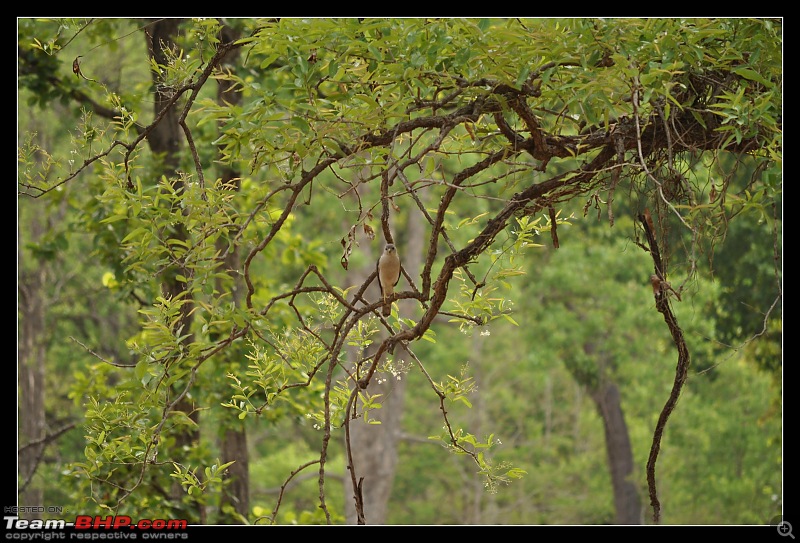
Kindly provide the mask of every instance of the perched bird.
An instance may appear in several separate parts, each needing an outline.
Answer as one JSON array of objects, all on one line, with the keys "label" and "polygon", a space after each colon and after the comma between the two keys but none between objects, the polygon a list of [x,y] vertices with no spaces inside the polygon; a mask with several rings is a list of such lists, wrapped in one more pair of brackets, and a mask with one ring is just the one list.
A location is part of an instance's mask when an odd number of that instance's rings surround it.
[{"label": "perched bird", "polygon": [[659,276],[655,274],[650,275],[650,279],[654,294],[658,298],[661,294],[661,280]]},{"label": "perched bird", "polygon": [[652,274],[650,277],[651,285],[653,289],[654,295],[657,298],[661,298],[662,295],[666,295],[667,292],[670,291],[674,294],[678,301],[681,301],[681,297],[679,293],[673,289],[670,283],[664,280],[657,274]]},{"label": "perched bird", "polygon": [[400,260],[396,248],[394,244],[388,243],[385,247],[383,253],[377,263],[377,276],[383,302],[383,315],[388,317],[391,313],[391,304],[386,300],[394,293],[394,287],[399,282],[401,267]]}]

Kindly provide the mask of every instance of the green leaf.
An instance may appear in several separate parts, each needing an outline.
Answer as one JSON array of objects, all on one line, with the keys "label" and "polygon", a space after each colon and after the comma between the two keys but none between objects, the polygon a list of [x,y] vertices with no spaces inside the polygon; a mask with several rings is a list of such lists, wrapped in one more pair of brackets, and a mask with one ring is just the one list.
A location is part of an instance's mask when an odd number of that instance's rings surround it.
[{"label": "green leaf", "polygon": [[101,220],[100,222],[104,224],[127,220],[128,218],[127,212],[126,214],[117,214],[113,215]]},{"label": "green leaf", "polygon": [[766,79],[759,73],[749,68],[745,67],[735,67],[732,71],[738,75],[746,79],[758,82],[768,87],[773,87],[772,83]]},{"label": "green leaf", "polygon": [[134,375],[141,383],[148,374],[148,370],[149,364],[145,358],[141,358],[137,363],[134,369]]}]

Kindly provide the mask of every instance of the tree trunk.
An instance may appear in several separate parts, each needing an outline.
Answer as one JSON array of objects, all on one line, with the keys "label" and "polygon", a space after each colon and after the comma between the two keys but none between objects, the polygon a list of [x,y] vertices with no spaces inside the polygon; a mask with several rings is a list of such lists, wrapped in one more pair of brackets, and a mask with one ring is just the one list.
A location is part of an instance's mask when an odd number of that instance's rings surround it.
[{"label": "tree trunk", "polygon": [[[148,135],[147,140],[152,152],[163,159],[162,173],[169,177],[174,175],[180,161],[180,151],[182,138],[178,118],[179,114],[176,108],[172,107]],[[177,47],[174,40],[178,33],[182,19],[174,18],[154,19],[145,29],[149,58],[160,64],[167,64],[169,56],[166,52]],[[171,97],[171,90],[163,84],[160,74],[156,70],[151,70],[154,89],[154,114],[157,119]]]},{"label": "tree trunk", "polygon": [[[223,488],[221,502],[221,522],[228,523],[242,522],[242,518],[246,519],[249,513],[249,460],[246,429],[244,424],[237,422],[226,425],[222,435],[222,463],[235,462],[226,470],[225,477],[227,483]],[[245,287],[239,269],[240,262],[238,245],[228,248],[228,239],[220,238],[218,247],[225,255],[225,268],[228,272],[232,286],[231,298],[236,305],[240,304]],[[242,99],[241,93],[231,81],[220,79],[218,83],[217,99],[218,103],[240,104]],[[240,190],[240,172],[224,164],[220,169],[220,183],[233,191]],[[230,27],[224,26],[220,34],[221,41],[228,42],[238,39],[239,33]],[[223,61],[220,67],[231,67],[238,58],[240,49],[234,48]],[[226,513],[226,505],[232,507],[236,515]],[[232,354],[236,356],[235,350]]]},{"label": "tree trunk", "polygon": [[[381,394],[382,409],[370,412],[370,417],[382,421],[378,426],[356,421],[351,426],[351,443],[354,461],[359,477],[364,477],[362,491],[366,521],[370,524],[385,524],[389,515],[388,505],[395,475],[397,462],[397,446],[400,438],[405,396],[406,380],[403,375],[396,376],[388,374],[387,379],[379,384],[376,378],[372,380],[367,390],[369,394]],[[399,247],[402,266],[412,278],[421,270],[425,236],[424,225],[421,220],[408,220],[407,237],[400,232],[395,233]],[[345,487],[345,508],[348,525],[358,523],[348,477]],[[412,360],[402,347],[398,346],[391,358],[395,367],[405,367]],[[398,305],[401,316],[414,318],[413,312],[417,311],[417,303],[412,300],[399,300]],[[409,287],[402,276],[397,289],[406,291]],[[379,299],[379,289],[375,286],[373,299]],[[384,247],[379,242],[379,251]],[[376,256],[371,261],[378,261]]]},{"label": "tree trunk", "polygon": [[586,387],[603,421],[607,456],[613,491],[615,510],[615,524],[640,524],[644,521],[642,504],[635,485],[631,479],[633,472],[633,454],[618,387],[611,377],[613,371],[611,362],[594,341],[583,344],[583,352],[595,360],[595,372],[577,371],[577,367],[569,369],[576,381]]},{"label": "tree trunk", "polygon": [[[44,402],[45,322],[45,306],[43,288],[46,283],[46,265],[35,265],[30,272],[20,271],[18,280],[19,300],[20,337],[18,338],[19,432],[18,445],[23,446],[43,439],[46,431]],[[18,455],[18,470],[20,481],[19,505],[30,506],[44,505],[42,487],[34,482],[33,478],[45,446],[43,443],[24,448]],[[28,519],[41,518],[40,513],[20,513],[19,517]],[[37,237],[36,231],[40,230],[37,221],[31,221],[30,228],[33,235]],[[18,242],[19,269],[22,270],[22,243]]]},{"label": "tree trunk", "polygon": [[[247,432],[242,424],[240,427],[227,427],[224,431],[222,438],[222,462],[235,461],[226,471],[225,478],[227,482],[223,489],[221,501],[220,523],[226,524],[235,523],[244,523],[242,519],[246,519],[249,511],[249,460],[247,444]],[[230,505],[239,517],[229,514],[224,509],[226,505]]]},{"label": "tree trunk", "polygon": [[[183,182],[177,174],[180,157],[182,133],[178,120],[179,114],[174,106],[168,109],[162,119],[148,135],[147,140],[151,150],[156,157],[161,160],[161,173],[173,182],[174,189],[178,192],[183,191]],[[176,49],[175,38],[178,34],[182,19],[155,19],[145,29],[148,51],[150,58],[160,64],[167,64],[169,57],[168,51]],[[156,70],[151,70],[154,89],[154,114],[157,118],[167,105],[172,91],[163,83],[160,73]],[[162,286],[165,296],[173,298],[183,294],[187,285],[177,280],[176,275],[181,274],[187,275],[187,271],[173,268],[166,270],[162,277]],[[181,330],[186,336],[183,341],[188,344],[192,342],[191,327],[192,320],[191,313],[191,295],[187,294],[182,298],[187,301],[181,306],[181,317],[175,325],[175,330]],[[175,445],[176,460],[180,461],[177,452],[191,450],[199,440],[199,430],[182,429],[176,436]],[[194,423],[199,423],[199,417],[190,400],[184,397],[173,410],[185,412]],[[185,492],[177,479],[172,484],[171,495],[175,503],[183,503]],[[176,224],[169,236],[185,242],[189,236],[182,224]],[[197,509],[195,518],[202,524],[206,523],[205,508],[198,500],[190,500]],[[185,383],[173,384],[174,394],[179,394]]]},{"label": "tree trunk", "polygon": [[633,469],[633,455],[628,432],[621,404],[619,390],[616,384],[605,380],[595,390],[591,391],[591,395],[603,420],[607,455],[612,483],[615,508],[615,524],[642,524],[643,514],[642,504],[636,486],[631,480]]},{"label": "tree trunk", "polygon": [[[388,516],[388,503],[396,470],[397,458],[397,444],[399,437],[405,392],[405,380],[397,380],[390,377],[380,384],[374,378],[367,389],[368,395],[381,394],[382,409],[369,412],[370,419],[380,420],[381,424],[368,424],[362,420],[352,421],[350,430],[354,464],[358,478],[363,477],[362,493],[367,524],[385,524]],[[357,518],[348,477],[345,484],[347,524],[357,524]],[[399,347],[394,355],[396,360],[401,359]]]}]

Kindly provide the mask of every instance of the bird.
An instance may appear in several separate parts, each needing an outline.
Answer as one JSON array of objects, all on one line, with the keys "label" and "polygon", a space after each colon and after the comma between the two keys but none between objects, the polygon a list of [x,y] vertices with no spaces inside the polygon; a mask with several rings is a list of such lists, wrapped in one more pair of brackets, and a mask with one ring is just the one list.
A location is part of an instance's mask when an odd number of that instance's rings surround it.
[{"label": "bird", "polygon": [[377,276],[383,302],[383,316],[389,316],[391,313],[391,304],[386,300],[394,293],[394,286],[398,284],[400,276],[401,266],[400,259],[395,245],[391,243],[387,243],[381,256],[378,260],[376,266]]},{"label": "bird", "polygon": [[659,276],[655,274],[651,274],[650,279],[651,283],[655,297],[659,298],[662,292],[661,283],[662,282]]},{"label": "bird", "polygon": [[670,283],[664,280],[657,274],[652,274],[650,277],[651,285],[653,289],[654,295],[657,299],[660,299],[662,295],[666,295],[667,292],[670,291],[674,294],[678,301],[681,301],[681,297],[679,293],[672,287]]}]

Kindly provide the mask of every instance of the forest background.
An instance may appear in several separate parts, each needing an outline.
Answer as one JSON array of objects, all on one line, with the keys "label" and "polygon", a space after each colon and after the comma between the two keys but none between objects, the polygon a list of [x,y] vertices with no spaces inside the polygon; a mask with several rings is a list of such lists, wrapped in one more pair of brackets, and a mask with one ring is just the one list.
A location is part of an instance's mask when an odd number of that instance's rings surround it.
[{"label": "forest background", "polygon": [[[18,505],[59,505],[76,514],[188,519],[192,524],[766,524],[782,513],[782,21],[778,19],[29,19],[18,19]],[[374,266],[386,242],[397,244],[404,267],[388,317],[383,317]]]}]

